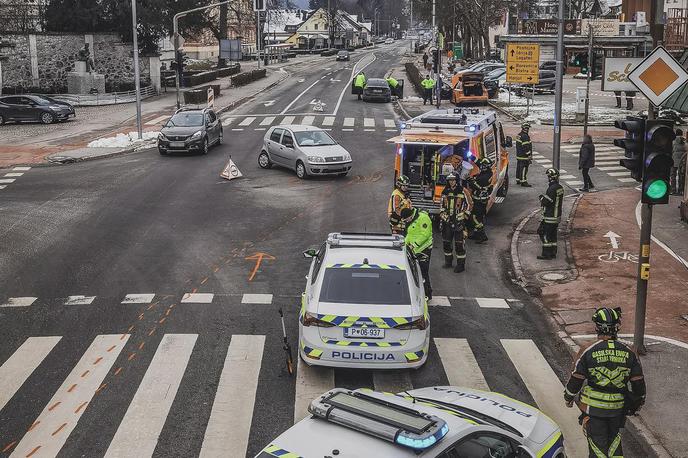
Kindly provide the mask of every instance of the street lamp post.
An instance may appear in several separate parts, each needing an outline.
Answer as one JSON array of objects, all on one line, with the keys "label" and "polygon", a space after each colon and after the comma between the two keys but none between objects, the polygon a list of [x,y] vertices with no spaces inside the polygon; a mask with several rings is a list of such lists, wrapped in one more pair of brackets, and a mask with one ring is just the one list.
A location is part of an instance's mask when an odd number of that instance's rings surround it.
[{"label": "street lamp post", "polygon": [[560,153],[561,131],[562,105],[563,79],[564,39],[564,16],[565,0],[559,0],[557,48],[556,67],[555,103],[553,142],[553,167],[558,169],[560,166]]},{"label": "street lamp post", "polygon": [[137,127],[138,139],[142,140],[142,130],[141,107],[140,80],[139,56],[137,34],[137,21],[136,0],[131,0],[132,12],[133,51],[135,80],[136,108]]}]

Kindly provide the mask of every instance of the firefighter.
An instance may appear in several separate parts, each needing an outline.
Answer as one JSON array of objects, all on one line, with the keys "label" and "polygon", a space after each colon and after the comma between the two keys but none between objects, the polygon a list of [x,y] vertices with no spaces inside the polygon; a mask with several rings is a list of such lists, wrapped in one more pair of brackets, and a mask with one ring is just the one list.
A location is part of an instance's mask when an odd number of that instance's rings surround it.
[{"label": "firefighter", "polygon": [[483,243],[488,240],[485,231],[484,225],[488,202],[493,190],[492,178],[493,174],[492,168],[494,162],[488,158],[482,158],[477,161],[480,169],[479,174],[468,179],[468,186],[471,192],[473,207],[471,223],[472,231],[471,237],[478,243]]},{"label": "firefighter", "polygon": [[408,186],[410,182],[409,178],[404,175],[400,175],[396,181],[395,186],[390,198],[388,206],[388,215],[391,231],[394,234],[404,234],[405,227],[400,215],[401,211],[405,208],[411,208],[412,206],[411,202],[408,196]]},{"label": "firefighter", "polygon": [[421,80],[421,85],[423,88],[423,96],[424,104],[426,106],[428,99],[432,105],[433,101],[433,90],[435,87],[435,81],[429,77],[431,75],[426,75],[425,79]]},{"label": "firefighter", "polygon": [[354,80],[354,86],[356,90],[356,92],[358,96],[358,100],[361,100],[364,88],[366,84],[366,79],[365,75],[361,70],[361,72],[357,74]]},{"label": "firefighter", "polygon": [[620,430],[624,427],[626,415],[635,415],[645,402],[646,386],[641,365],[638,357],[629,347],[617,340],[621,314],[621,308],[598,308],[591,319],[596,325],[597,341],[579,352],[571,375],[564,392],[564,399],[567,406],[572,408],[574,399],[582,412],[579,419],[588,442],[589,458],[611,457],[623,457]]},{"label": "firefighter", "polygon": [[447,185],[444,189],[441,196],[441,205],[440,216],[442,229],[443,249],[445,260],[444,267],[451,267],[453,262],[454,252],[456,257],[456,265],[453,271],[459,273],[465,270],[466,251],[465,247],[466,225],[473,206],[470,194],[465,193],[464,188],[458,184],[458,178],[453,172],[447,176]]},{"label": "firefighter", "polygon": [[548,260],[556,258],[557,252],[557,232],[561,216],[564,193],[564,189],[559,183],[559,173],[557,169],[550,168],[545,171],[549,184],[545,194],[541,194],[539,198],[542,209],[542,219],[538,230],[538,234],[542,242],[542,254],[536,258]]},{"label": "firefighter", "polygon": [[532,144],[529,133],[530,124],[526,122],[522,124],[520,131],[516,138],[516,153],[517,159],[516,182],[524,187],[531,187],[527,180],[528,168],[532,161]]},{"label": "firefighter", "polygon": [[406,208],[401,211],[401,216],[406,228],[405,242],[412,251],[418,261],[424,283],[425,293],[428,299],[432,299],[432,289],[429,274],[429,268],[433,243],[432,222],[427,212],[412,208]]}]

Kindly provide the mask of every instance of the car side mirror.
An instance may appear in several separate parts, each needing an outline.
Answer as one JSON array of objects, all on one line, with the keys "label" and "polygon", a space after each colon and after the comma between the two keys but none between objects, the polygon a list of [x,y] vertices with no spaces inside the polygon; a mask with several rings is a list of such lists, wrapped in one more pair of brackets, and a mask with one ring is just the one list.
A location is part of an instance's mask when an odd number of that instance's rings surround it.
[{"label": "car side mirror", "polygon": [[517,448],[516,457],[519,458],[536,458],[536,457],[532,452],[522,445],[519,445]]},{"label": "car side mirror", "polygon": [[506,147],[512,147],[513,145],[513,140],[511,136],[506,136],[505,139],[503,146]]},{"label": "car side mirror", "polygon": [[318,250],[314,249],[308,249],[303,252],[303,256],[307,259],[315,257],[318,255]]}]

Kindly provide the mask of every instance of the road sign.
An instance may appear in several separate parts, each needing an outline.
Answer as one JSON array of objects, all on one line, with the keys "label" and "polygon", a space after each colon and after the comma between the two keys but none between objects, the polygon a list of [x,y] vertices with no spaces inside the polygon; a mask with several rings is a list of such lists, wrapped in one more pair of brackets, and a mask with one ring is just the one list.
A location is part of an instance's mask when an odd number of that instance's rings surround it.
[{"label": "road sign", "polygon": [[506,74],[506,82],[513,83],[538,84],[539,80],[539,63],[540,45],[533,43],[507,43]]},{"label": "road sign", "polygon": [[225,166],[220,176],[225,179],[230,180],[237,178],[239,178],[243,176],[231,158],[230,158],[229,162]]},{"label": "road sign", "polygon": [[175,49],[179,50],[183,48],[185,41],[184,37],[179,34],[180,33],[175,33],[173,36],[173,44]]},{"label": "road sign", "polygon": [[207,106],[208,108],[212,108],[214,105],[214,91],[212,87],[211,87],[207,89]]},{"label": "road sign", "polygon": [[659,106],[680,87],[688,81],[688,73],[663,47],[659,46],[654,50],[634,69],[629,73],[628,78],[655,106]]}]

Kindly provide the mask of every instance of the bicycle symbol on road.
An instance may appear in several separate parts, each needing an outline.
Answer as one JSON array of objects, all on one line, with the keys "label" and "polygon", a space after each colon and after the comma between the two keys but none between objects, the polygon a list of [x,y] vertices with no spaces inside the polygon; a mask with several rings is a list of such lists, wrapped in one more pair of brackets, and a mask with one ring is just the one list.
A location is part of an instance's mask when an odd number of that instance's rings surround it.
[{"label": "bicycle symbol on road", "polygon": [[630,253],[626,251],[614,251],[612,250],[607,253],[599,255],[598,258],[601,262],[614,263],[621,261],[627,261],[638,264],[638,256]]}]

